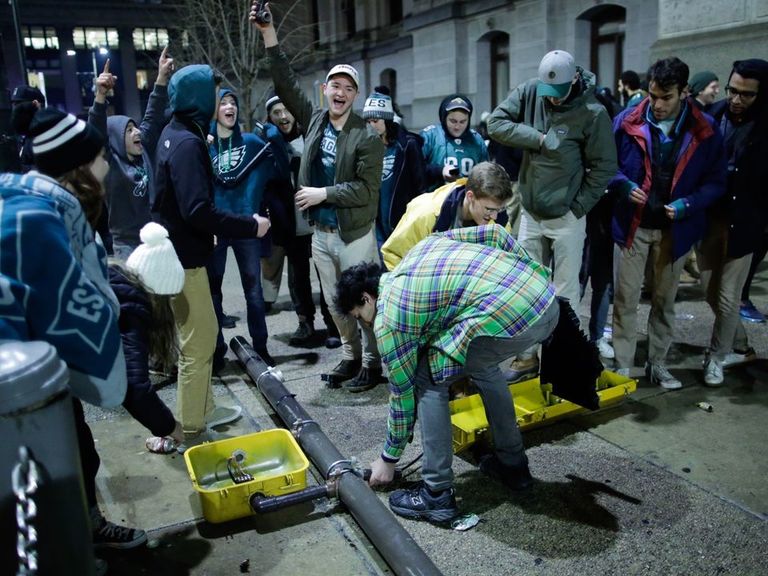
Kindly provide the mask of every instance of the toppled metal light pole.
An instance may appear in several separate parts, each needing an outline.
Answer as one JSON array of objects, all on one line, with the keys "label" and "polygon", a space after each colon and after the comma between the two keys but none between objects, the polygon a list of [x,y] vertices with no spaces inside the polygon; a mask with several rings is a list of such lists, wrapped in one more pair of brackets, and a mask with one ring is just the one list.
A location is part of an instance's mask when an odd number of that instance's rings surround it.
[{"label": "toppled metal light pole", "polygon": [[230,341],[230,346],[259,390],[295,437],[305,453],[326,480],[334,480],[336,484],[336,495],[345,505],[372,543],[395,573],[400,576],[413,575],[441,575],[439,570],[362,478],[355,473],[351,462],[343,456],[323,432],[320,426],[304,409],[285,386],[279,372],[270,369],[257,355],[243,337],[237,336]]}]

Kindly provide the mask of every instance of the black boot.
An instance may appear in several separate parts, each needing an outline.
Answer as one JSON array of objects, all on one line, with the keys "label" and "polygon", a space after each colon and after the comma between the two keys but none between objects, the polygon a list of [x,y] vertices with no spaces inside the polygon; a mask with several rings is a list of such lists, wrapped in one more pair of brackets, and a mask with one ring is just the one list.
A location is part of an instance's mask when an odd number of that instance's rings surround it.
[{"label": "black boot", "polygon": [[322,375],[322,379],[325,381],[328,388],[337,388],[341,387],[342,383],[355,377],[361,369],[361,359],[344,359],[339,362],[331,372]]},{"label": "black boot", "polygon": [[300,320],[299,325],[289,340],[289,346],[305,347],[310,344],[315,334],[312,322]]},{"label": "black boot", "polygon": [[376,366],[372,367],[363,367],[355,377],[344,384],[345,390],[355,393],[365,391],[371,389],[384,380],[381,366]]}]

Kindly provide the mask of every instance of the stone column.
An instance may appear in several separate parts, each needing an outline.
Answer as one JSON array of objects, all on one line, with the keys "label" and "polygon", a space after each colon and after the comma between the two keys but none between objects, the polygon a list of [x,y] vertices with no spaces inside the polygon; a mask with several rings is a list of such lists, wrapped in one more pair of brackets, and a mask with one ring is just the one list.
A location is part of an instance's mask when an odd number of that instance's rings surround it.
[{"label": "stone column", "polygon": [[140,121],[142,114],[136,79],[136,64],[135,51],[133,43],[133,29],[122,27],[118,29],[119,37],[119,49],[121,58],[122,70],[122,76],[119,80],[120,87],[122,85],[124,108],[124,114],[129,117]]},{"label": "stone column", "polygon": [[74,114],[80,114],[84,109],[84,103],[81,95],[77,72],[77,57],[74,55],[67,55],[67,51],[74,51],[73,36],[73,27],[61,26],[56,28],[56,33],[59,43],[59,56],[61,64],[61,70],[65,99],[65,104],[68,111]]}]

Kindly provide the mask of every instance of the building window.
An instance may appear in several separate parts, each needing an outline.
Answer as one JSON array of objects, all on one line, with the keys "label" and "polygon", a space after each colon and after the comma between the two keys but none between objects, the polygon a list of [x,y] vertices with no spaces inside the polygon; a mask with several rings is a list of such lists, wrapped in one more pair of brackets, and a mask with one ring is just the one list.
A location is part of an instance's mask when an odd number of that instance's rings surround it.
[{"label": "building window", "polygon": [[103,28],[79,27],[73,29],[73,43],[75,48],[83,49],[90,48],[112,48],[117,49],[119,44],[119,36],[116,28]]},{"label": "building window", "polygon": [[394,24],[400,22],[403,18],[403,0],[390,0],[389,5],[389,9],[390,23]]},{"label": "building window", "polygon": [[345,25],[346,38],[354,36],[356,32],[356,25],[355,0],[341,0],[341,12],[343,16],[343,21]]},{"label": "building window", "polygon": [[500,33],[491,39],[490,46],[491,86],[491,108],[494,108],[505,99],[510,88],[509,42],[509,35],[505,33]]},{"label": "building window", "polygon": [[397,73],[395,69],[387,68],[380,73],[379,84],[386,87],[390,89],[390,95],[393,101],[393,102],[397,103]]},{"label": "building window", "polygon": [[135,50],[148,51],[156,51],[161,49],[168,45],[169,38],[167,29],[139,28],[133,29],[133,42]]},{"label": "building window", "polygon": [[598,85],[606,87],[614,88],[623,69],[623,56],[626,20],[626,8],[616,5],[605,5],[595,7],[584,14],[581,18],[590,21],[590,68],[597,76]]},{"label": "building window", "polygon": [[24,26],[22,32],[24,36],[24,44],[26,48],[31,48],[35,50],[54,49],[58,50],[59,44],[57,36],[54,28],[45,26]]}]

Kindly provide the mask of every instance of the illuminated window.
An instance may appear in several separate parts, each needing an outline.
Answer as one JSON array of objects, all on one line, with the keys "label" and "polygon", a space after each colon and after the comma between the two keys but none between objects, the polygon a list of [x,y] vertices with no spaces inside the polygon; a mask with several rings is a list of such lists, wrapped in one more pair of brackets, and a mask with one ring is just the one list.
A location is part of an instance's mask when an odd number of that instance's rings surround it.
[{"label": "illuminated window", "polygon": [[148,51],[159,51],[168,44],[169,38],[167,29],[142,28],[136,28],[133,32],[133,41],[135,50]]},{"label": "illuminated window", "polygon": [[81,27],[73,29],[73,43],[76,48],[84,49],[87,48],[113,48],[117,49],[119,46],[119,35],[117,29],[113,28],[94,28],[90,27],[84,28]]},{"label": "illuminated window", "polygon": [[147,70],[137,70],[136,73],[137,88],[140,90],[149,90],[149,85],[148,74]]},{"label": "illuminated window", "polygon": [[26,26],[23,30],[25,47],[36,50],[53,49],[59,49],[59,44],[54,27],[32,26]]}]

